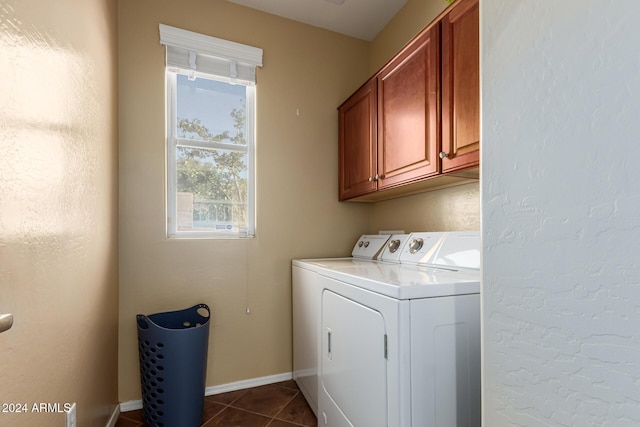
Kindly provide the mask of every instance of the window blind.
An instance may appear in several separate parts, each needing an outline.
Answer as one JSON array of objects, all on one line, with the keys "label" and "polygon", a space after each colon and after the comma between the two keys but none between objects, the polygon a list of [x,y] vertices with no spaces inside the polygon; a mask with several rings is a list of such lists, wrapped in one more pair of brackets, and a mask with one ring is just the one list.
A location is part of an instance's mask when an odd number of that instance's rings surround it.
[{"label": "window blind", "polygon": [[229,79],[255,83],[256,79],[255,67],[262,66],[262,49],[201,34],[159,23],[160,37],[160,43],[166,46],[166,67],[173,67],[185,70],[202,73],[211,74]]}]

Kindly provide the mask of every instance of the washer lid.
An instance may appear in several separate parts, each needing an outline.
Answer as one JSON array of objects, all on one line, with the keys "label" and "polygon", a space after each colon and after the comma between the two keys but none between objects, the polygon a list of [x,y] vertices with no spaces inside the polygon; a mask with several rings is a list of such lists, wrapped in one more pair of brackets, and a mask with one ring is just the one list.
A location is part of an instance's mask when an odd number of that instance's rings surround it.
[{"label": "washer lid", "polygon": [[386,234],[384,235],[378,234],[376,235],[362,235],[356,243],[352,252],[352,256],[357,258],[376,259],[382,250],[390,235]]}]

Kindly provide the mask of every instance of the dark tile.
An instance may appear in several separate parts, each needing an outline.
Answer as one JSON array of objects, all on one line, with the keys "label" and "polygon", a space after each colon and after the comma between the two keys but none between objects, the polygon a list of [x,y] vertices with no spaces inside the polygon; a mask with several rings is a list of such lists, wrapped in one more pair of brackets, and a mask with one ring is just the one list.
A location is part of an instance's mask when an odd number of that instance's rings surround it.
[{"label": "dark tile", "polygon": [[257,414],[231,407],[228,407],[201,427],[264,427],[269,423],[270,418]]},{"label": "dark tile", "polygon": [[[313,413],[301,394],[297,385],[293,379],[250,389],[239,390],[205,397],[203,416],[203,427],[311,427],[316,427],[317,423]],[[115,427],[144,427],[143,410],[136,410],[121,413]]]},{"label": "dark tile", "polygon": [[293,380],[289,380],[281,382],[275,383],[273,384],[276,385],[283,387],[288,388],[295,390],[299,390],[297,383]]},{"label": "dark tile", "polygon": [[227,405],[205,398],[203,414],[202,420],[204,424],[205,423],[225,409]]},{"label": "dark tile", "polygon": [[142,427],[143,425],[142,423],[130,420],[121,416],[120,416],[116,422],[115,427]]},{"label": "dark tile", "polygon": [[246,394],[233,402],[232,406],[272,417],[279,413],[292,399],[299,392],[294,390],[274,385],[268,385],[249,389]]},{"label": "dark tile", "polygon": [[276,418],[280,420],[292,422],[300,425],[313,427],[317,426],[317,421],[315,415],[302,394],[303,393],[299,393],[295,397],[280,413],[276,415]]},{"label": "dark tile", "polygon": [[139,422],[139,423],[143,423],[144,420],[143,415],[143,411],[144,410],[140,409],[138,410],[123,412],[121,412],[120,417]]},{"label": "dark tile", "polygon": [[221,403],[227,405],[238,399],[240,397],[247,393],[247,388],[242,390],[238,390],[219,394],[207,396],[205,397],[205,401],[212,401]]},{"label": "dark tile", "polygon": [[295,424],[287,422],[282,420],[275,419],[266,427],[302,427],[298,424]]}]

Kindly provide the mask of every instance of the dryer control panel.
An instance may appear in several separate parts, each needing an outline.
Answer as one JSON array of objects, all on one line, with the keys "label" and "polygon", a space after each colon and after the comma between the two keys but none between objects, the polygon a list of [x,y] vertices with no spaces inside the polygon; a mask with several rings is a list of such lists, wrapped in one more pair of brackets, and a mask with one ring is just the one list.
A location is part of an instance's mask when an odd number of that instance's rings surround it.
[{"label": "dryer control panel", "polygon": [[356,258],[376,259],[382,251],[386,243],[391,236],[387,234],[378,234],[376,235],[362,235],[356,243],[352,252],[352,256]]}]

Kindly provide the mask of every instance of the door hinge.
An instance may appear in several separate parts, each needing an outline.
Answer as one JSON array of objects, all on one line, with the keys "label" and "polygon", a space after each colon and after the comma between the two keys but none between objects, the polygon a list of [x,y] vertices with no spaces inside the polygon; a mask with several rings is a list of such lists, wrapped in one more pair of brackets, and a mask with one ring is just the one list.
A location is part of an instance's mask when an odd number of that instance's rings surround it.
[{"label": "door hinge", "polygon": [[387,334],[385,334],[384,337],[384,358],[387,359],[388,359],[388,343]]}]

